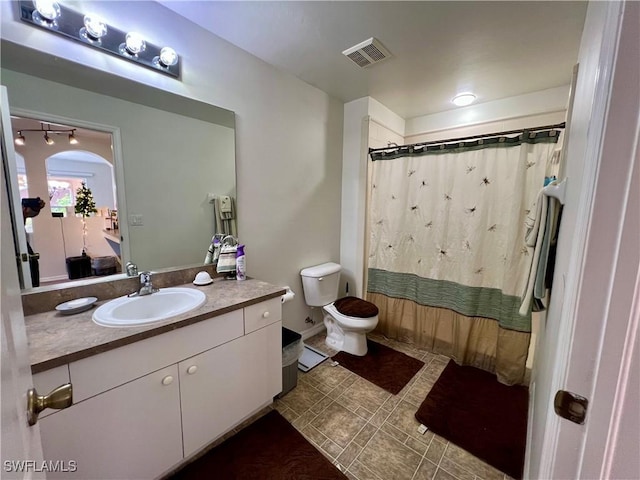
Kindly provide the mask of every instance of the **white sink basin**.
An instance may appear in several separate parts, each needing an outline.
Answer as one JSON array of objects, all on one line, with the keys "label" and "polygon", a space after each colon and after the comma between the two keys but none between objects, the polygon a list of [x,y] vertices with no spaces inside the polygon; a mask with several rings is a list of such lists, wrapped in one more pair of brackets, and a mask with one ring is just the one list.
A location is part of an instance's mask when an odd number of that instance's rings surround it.
[{"label": "white sink basin", "polygon": [[190,288],[163,288],[150,295],[130,297],[126,296],[117,298],[97,308],[93,314],[92,319],[96,324],[111,327],[119,327],[138,326],[166,320],[170,318],[193,310],[204,304],[206,297],[202,291]]}]

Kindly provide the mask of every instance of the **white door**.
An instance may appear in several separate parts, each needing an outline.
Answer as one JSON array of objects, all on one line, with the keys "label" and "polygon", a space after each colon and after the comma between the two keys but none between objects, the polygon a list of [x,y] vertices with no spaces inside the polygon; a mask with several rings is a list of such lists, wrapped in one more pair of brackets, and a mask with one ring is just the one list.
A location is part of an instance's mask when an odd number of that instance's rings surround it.
[{"label": "white door", "polygon": [[[44,473],[38,472],[42,466],[42,450],[39,426],[29,427],[27,423],[26,408],[27,404],[26,397],[27,390],[33,386],[32,381],[24,321],[15,255],[13,238],[6,175],[2,168],[2,189],[0,218],[2,243],[0,284],[1,292],[1,388],[1,442],[0,447],[2,463],[0,477],[5,478],[45,478]],[[7,131],[8,110],[6,104],[6,89],[2,86],[2,154],[6,156],[12,141],[11,131]],[[24,463],[29,460],[34,463]]]},{"label": "white door", "polygon": [[[640,177],[638,158],[640,99],[640,63],[638,59],[640,3],[594,2],[589,5],[581,49],[579,79],[567,156],[568,196],[561,228],[565,227],[565,238],[559,240],[554,286],[542,349],[543,360],[532,385],[534,401],[530,430],[527,476],[533,478],[640,479],[638,412],[639,393],[637,388],[638,366],[638,278],[640,267]],[[583,425],[555,416],[553,401],[557,390],[569,391],[587,398],[589,403]]]},{"label": "white door", "polygon": [[18,187],[18,171],[16,167],[15,151],[13,147],[13,134],[11,130],[11,117],[9,113],[9,103],[6,87],[0,87],[2,96],[0,112],[2,116],[2,165],[6,179],[6,187],[8,191],[6,206],[3,204],[3,213],[13,212],[13,217],[16,223],[12,229],[12,235],[4,236],[3,245],[7,246],[12,236],[18,271],[18,280],[23,288],[31,288],[31,270],[29,266],[27,246],[27,237],[24,229],[22,213],[22,205],[20,201],[20,191]]},{"label": "white door", "polygon": [[1,106],[0,110],[2,129],[2,161],[8,194],[8,213],[12,212],[15,223],[9,236],[3,237],[3,245],[9,246],[9,238],[13,237],[13,242],[18,271],[19,284],[24,288],[31,288],[32,286],[28,255],[27,241],[23,221],[23,216],[19,191],[17,170],[13,140],[7,91],[6,87],[0,86]]}]

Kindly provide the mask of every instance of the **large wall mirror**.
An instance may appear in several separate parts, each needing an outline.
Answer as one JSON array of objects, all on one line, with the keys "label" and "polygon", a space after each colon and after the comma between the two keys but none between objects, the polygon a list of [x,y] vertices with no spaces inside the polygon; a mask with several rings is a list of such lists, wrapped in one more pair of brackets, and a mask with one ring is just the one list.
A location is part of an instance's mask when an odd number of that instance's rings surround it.
[{"label": "large wall mirror", "polygon": [[[25,145],[16,145],[17,171],[29,197],[40,196],[47,204],[38,216],[30,220],[27,230],[35,251],[41,253],[41,289],[70,280],[69,258],[80,256],[85,246],[90,257],[117,257],[119,270],[128,261],[134,261],[140,269],[154,270],[203,263],[212,235],[216,233],[213,198],[228,196],[233,200],[233,217],[237,214],[235,167],[235,122],[233,112],[122,78],[103,73],[4,41],[2,45],[2,84],[7,87],[13,133],[16,138],[20,129],[33,131],[39,129],[58,131],[73,129],[78,143],[68,147],[68,134],[52,134],[56,147],[49,146],[39,132],[23,133]],[[80,220],[73,211],[73,196],[83,182],[91,191],[98,211],[87,223],[88,235],[84,238]],[[23,219],[14,219],[14,225],[24,226]],[[63,243],[61,248],[56,243],[59,236]],[[81,281],[94,281],[87,276]],[[110,175],[113,184],[106,183]]]}]

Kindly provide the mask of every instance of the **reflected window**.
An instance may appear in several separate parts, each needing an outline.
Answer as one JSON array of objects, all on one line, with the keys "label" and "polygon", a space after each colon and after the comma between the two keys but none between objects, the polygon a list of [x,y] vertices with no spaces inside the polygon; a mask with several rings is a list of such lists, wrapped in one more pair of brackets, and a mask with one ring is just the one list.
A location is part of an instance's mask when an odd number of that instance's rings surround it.
[{"label": "reflected window", "polygon": [[75,204],[75,193],[81,186],[83,181],[86,182],[86,179],[82,178],[58,177],[50,176],[48,178],[48,186],[51,210],[52,214],[61,214],[65,217],[72,213],[72,208]]},{"label": "reflected window", "polygon": [[18,176],[18,184],[19,188],[20,198],[29,198],[28,186],[28,182],[26,174],[19,173],[17,176]]}]

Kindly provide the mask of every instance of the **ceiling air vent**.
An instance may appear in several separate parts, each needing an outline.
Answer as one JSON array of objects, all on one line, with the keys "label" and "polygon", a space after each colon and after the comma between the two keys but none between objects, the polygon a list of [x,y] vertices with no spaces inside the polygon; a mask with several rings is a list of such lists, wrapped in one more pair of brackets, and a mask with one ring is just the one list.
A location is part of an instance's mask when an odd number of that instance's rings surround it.
[{"label": "ceiling air vent", "polygon": [[382,45],[380,41],[373,37],[361,43],[342,52],[346,56],[359,66],[364,68],[379,62],[391,56],[390,52]]}]

